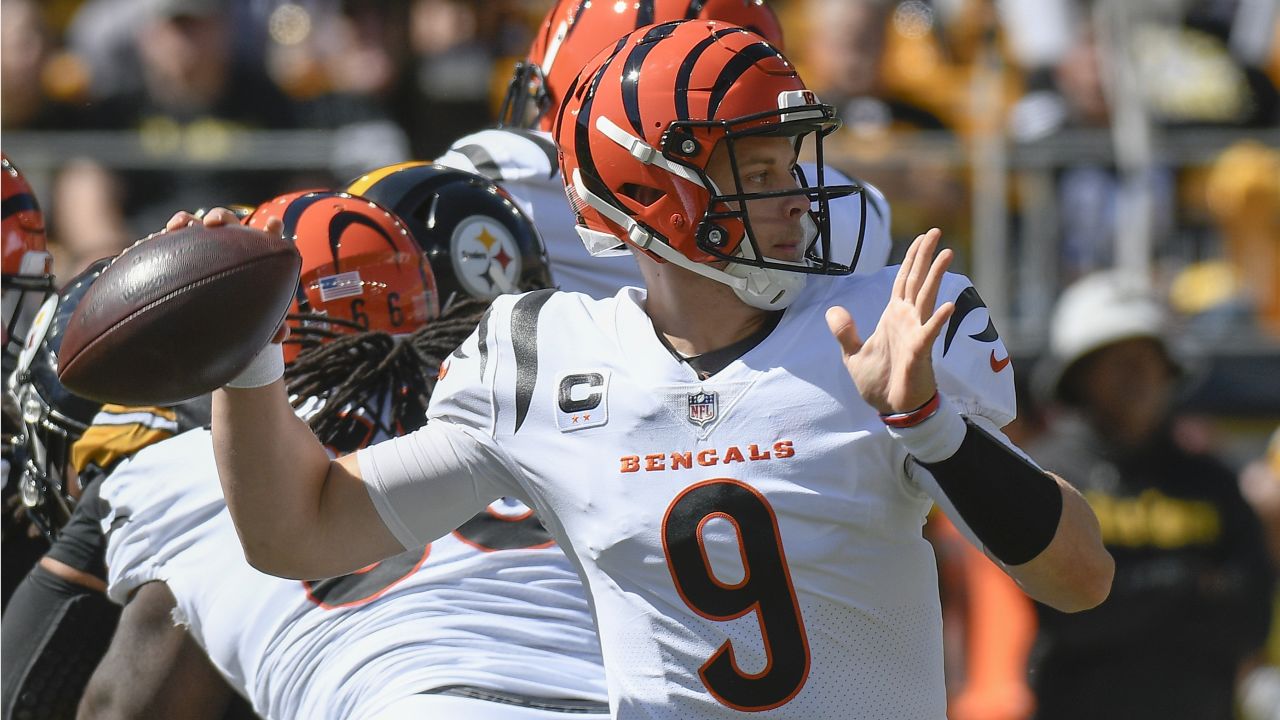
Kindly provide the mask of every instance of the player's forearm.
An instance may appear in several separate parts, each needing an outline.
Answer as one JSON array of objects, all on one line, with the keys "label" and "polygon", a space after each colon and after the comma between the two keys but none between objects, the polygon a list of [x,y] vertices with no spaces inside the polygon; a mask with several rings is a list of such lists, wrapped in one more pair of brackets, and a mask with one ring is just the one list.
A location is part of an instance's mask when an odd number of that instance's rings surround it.
[{"label": "player's forearm", "polygon": [[218,471],[224,494],[248,561],[262,571],[282,575],[306,575],[307,555],[316,546],[307,539],[319,533],[320,519],[318,510],[330,460],[322,445],[303,421],[296,416],[288,402],[282,380],[255,389],[227,389],[214,392],[212,410],[212,432]]},{"label": "player's forearm", "polygon": [[1062,493],[1062,512],[1057,529],[1050,544],[1036,557],[1021,565],[1005,566],[1005,570],[1033,598],[1064,612],[1076,612],[1093,608],[1102,603],[1109,594],[1115,568],[1113,559],[1103,546],[1099,522],[1083,497],[1065,481],[1051,474]]},{"label": "player's forearm", "polygon": [[1097,520],[1087,503],[1066,483],[1034,464],[1006,442],[983,428],[973,419],[957,414],[944,398],[924,420],[903,425],[886,420],[891,435],[905,447],[924,471],[920,479],[952,519],[1036,599],[1067,613],[1095,607],[1108,596],[1114,565],[1102,542]]}]

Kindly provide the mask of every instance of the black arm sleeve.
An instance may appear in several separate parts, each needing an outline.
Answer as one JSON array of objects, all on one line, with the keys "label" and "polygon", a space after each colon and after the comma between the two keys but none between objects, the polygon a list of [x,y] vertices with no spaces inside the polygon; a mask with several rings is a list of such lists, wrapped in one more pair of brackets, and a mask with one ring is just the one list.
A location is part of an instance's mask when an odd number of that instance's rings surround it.
[{"label": "black arm sleeve", "polygon": [[993,555],[1007,565],[1019,565],[1034,558],[1047,547],[1054,537],[1062,511],[1062,492],[1054,479],[965,417],[966,435],[958,450],[950,457],[939,462],[918,464],[928,470],[966,524]]}]

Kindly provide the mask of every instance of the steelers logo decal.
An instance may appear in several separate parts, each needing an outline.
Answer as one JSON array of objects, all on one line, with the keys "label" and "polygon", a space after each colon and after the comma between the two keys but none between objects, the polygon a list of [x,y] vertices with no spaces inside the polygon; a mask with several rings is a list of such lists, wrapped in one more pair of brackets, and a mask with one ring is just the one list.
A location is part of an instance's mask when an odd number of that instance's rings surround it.
[{"label": "steelers logo decal", "polygon": [[501,224],[486,216],[473,216],[464,220],[458,225],[451,238],[451,257],[457,278],[467,292],[476,297],[489,299],[501,294],[516,292],[521,271],[521,255],[519,247],[510,232]]},{"label": "steelers logo decal", "polygon": [[45,339],[55,316],[59,297],[54,294],[47,298],[35,316],[29,329],[19,356],[17,367],[24,371],[29,369],[40,345]]}]

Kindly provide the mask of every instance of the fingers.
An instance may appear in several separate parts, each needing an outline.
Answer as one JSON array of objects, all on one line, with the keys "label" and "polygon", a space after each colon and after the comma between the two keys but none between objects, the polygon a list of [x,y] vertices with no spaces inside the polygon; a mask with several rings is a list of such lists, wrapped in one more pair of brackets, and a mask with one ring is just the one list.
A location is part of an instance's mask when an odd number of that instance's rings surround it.
[{"label": "fingers", "polygon": [[905,284],[903,299],[916,304],[921,288],[924,284],[941,232],[935,227],[917,237],[913,244],[916,248]]},{"label": "fingers", "polygon": [[221,207],[215,207],[204,214],[202,220],[205,227],[217,227],[226,225],[237,224],[241,221],[231,210]]},{"label": "fingers", "polygon": [[896,275],[890,297],[891,299],[898,298],[906,298],[905,289],[908,276],[914,264],[915,257],[919,248],[920,240],[922,236],[917,236],[916,240],[912,242],[907,251]]},{"label": "fingers", "polygon": [[947,302],[940,306],[924,324],[923,327],[926,339],[925,347],[932,348],[941,330],[947,323],[951,317],[955,309],[955,305],[951,302]]},{"label": "fingers", "polygon": [[925,321],[933,311],[944,276],[954,256],[953,252],[949,249],[944,249],[935,257],[916,299],[916,306],[920,314],[921,323]]},{"label": "fingers", "polygon": [[845,357],[854,355],[861,349],[863,342],[859,336],[854,322],[850,314],[845,308],[837,306],[828,309],[825,316],[830,331],[839,343]]},{"label": "fingers", "polygon": [[200,221],[192,213],[185,211],[179,211],[172,216],[165,226],[165,230],[172,232],[192,225]]},{"label": "fingers", "polygon": [[281,219],[275,217],[267,218],[264,228],[265,232],[269,235],[276,237],[282,236],[283,230],[283,223]]}]

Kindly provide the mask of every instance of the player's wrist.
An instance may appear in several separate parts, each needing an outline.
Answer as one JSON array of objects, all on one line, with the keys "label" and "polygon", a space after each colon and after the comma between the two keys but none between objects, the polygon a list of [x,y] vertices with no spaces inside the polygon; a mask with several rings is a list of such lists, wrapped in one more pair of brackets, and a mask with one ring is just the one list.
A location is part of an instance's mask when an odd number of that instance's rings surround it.
[{"label": "player's wrist", "polygon": [[920,462],[929,463],[938,462],[954,455],[964,440],[967,429],[962,417],[941,393],[937,393],[931,399],[919,408],[907,413],[890,414],[881,416],[890,435]]},{"label": "player's wrist", "polygon": [[267,344],[237,376],[225,384],[225,388],[248,389],[266,386],[282,378],[285,368],[282,344],[272,342]]}]

